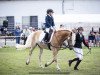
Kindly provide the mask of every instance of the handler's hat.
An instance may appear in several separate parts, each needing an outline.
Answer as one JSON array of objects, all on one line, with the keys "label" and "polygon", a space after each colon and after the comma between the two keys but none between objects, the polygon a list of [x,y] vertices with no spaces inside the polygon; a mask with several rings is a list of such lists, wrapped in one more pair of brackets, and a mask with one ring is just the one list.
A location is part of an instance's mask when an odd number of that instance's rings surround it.
[{"label": "handler's hat", "polygon": [[78,32],[80,30],[84,31],[83,27],[78,27]]},{"label": "handler's hat", "polygon": [[51,9],[47,9],[47,14],[51,12],[53,13],[55,12]]}]

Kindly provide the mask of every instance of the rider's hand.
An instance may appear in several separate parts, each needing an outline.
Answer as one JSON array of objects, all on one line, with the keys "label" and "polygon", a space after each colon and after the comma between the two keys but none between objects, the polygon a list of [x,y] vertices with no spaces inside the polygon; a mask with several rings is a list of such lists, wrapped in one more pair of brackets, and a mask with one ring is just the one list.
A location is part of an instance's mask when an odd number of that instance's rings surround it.
[{"label": "rider's hand", "polygon": [[52,27],[54,32],[55,30],[56,32],[56,27],[55,26]]},{"label": "rider's hand", "polygon": [[53,29],[52,25],[50,28],[53,30]]},{"label": "rider's hand", "polygon": [[54,31],[55,31],[55,27],[54,26],[52,27],[51,25],[51,29]]}]

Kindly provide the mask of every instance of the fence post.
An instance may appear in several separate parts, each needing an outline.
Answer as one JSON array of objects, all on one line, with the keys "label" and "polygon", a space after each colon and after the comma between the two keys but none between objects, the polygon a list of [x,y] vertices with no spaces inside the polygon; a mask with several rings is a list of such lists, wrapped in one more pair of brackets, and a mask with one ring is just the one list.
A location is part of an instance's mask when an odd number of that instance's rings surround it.
[{"label": "fence post", "polygon": [[5,36],[5,46],[6,44],[6,34]]}]

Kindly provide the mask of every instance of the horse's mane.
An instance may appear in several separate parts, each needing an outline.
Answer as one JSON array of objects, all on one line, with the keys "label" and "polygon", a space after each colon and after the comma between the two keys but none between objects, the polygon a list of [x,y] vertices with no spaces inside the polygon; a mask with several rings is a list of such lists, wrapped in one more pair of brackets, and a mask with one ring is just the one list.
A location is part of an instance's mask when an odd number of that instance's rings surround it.
[{"label": "horse's mane", "polygon": [[63,30],[57,30],[56,32],[66,31],[71,32],[70,30],[64,29],[65,30],[61,29]]},{"label": "horse's mane", "polygon": [[[71,30],[63,29],[58,29],[60,30],[56,30],[56,32],[65,31],[71,32]],[[40,31],[45,31],[43,30],[37,30]]]}]

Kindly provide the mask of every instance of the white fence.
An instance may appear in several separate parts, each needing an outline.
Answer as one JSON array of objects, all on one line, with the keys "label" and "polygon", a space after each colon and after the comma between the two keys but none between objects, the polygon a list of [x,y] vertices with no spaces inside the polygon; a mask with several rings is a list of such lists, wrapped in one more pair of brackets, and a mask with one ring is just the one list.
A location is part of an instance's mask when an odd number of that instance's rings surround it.
[{"label": "white fence", "polygon": [[[0,36],[0,46],[6,46],[4,45],[11,46],[15,46],[16,44],[16,40],[15,39],[16,37],[20,37],[21,39],[21,36]],[[23,44],[23,40],[20,39],[20,44]]]}]

